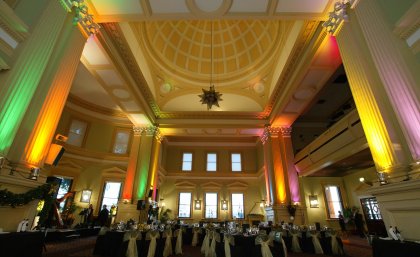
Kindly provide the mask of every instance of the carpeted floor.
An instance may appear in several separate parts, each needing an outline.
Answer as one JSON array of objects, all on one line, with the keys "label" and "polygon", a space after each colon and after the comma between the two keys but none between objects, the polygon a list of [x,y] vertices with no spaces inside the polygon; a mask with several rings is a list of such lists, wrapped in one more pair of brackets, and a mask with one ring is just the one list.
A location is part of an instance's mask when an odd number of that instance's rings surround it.
[{"label": "carpeted floor", "polygon": [[[96,237],[88,237],[86,238],[76,239],[63,242],[54,242],[46,244],[46,252],[44,252],[43,257],[94,257],[97,255],[93,255],[93,249],[96,241]],[[344,239],[343,238],[344,248],[347,257],[372,257],[372,248],[368,245],[367,240],[357,237],[349,237]],[[183,257],[204,257],[200,252],[200,247],[183,246],[184,253]],[[317,257],[328,256],[326,255],[320,255],[304,253],[300,254],[292,253],[288,253],[288,257]]]}]

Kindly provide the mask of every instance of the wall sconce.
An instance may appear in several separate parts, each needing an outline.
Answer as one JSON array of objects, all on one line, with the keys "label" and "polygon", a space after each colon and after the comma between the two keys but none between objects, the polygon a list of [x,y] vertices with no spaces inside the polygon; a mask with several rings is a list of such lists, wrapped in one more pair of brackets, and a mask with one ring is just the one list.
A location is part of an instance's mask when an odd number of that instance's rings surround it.
[{"label": "wall sconce", "polygon": [[83,190],[81,195],[80,202],[87,203],[91,202],[90,201],[91,196],[92,192],[92,190],[86,189],[87,190]]},{"label": "wall sconce", "polygon": [[222,200],[221,203],[221,210],[228,210],[228,202],[226,200]]},{"label": "wall sconce", "polygon": [[310,208],[318,208],[319,206],[318,198],[317,195],[310,195],[309,198]]},{"label": "wall sconce", "polygon": [[195,200],[194,206],[194,210],[201,210],[201,200]]},{"label": "wall sconce", "polygon": [[163,198],[161,198],[160,201],[160,205],[161,207],[165,207],[166,205],[166,203],[165,203]]},{"label": "wall sconce", "polygon": [[370,186],[374,185],[373,184],[372,182],[368,181],[366,181],[364,177],[360,177],[359,180],[361,183],[364,183]]},{"label": "wall sconce", "polygon": [[40,169],[41,168],[36,167],[32,167],[30,171],[29,177],[28,178],[32,180],[37,180],[39,175]]}]

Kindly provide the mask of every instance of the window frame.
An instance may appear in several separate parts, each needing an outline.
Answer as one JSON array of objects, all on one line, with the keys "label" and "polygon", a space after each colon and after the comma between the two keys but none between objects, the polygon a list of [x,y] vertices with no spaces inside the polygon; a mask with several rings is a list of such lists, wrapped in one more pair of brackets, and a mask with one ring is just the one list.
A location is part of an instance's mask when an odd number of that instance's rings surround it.
[{"label": "window frame", "polygon": [[[216,152],[208,152],[207,151],[206,156],[205,171],[207,172],[211,172],[211,173],[219,171],[218,170],[218,153]],[[215,163],[216,167],[214,171],[212,170],[208,170],[208,166],[209,162],[208,160],[209,154],[214,154],[216,158],[216,159]]]},{"label": "window frame", "polygon": [[[192,191],[188,191],[182,190],[184,191],[178,191],[177,204],[177,217],[180,219],[192,219],[193,212],[192,207],[193,197],[193,193]],[[190,194],[190,204],[189,202],[190,216],[188,217],[180,217],[179,214],[180,201],[180,197],[181,193],[186,193]]]},{"label": "window frame", "polygon": [[67,132],[67,137],[70,138],[70,133],[74,133],[70,131],[73,123],[73,121],[78,121],[86,124],[85,133],[84,131],[83,137],[81,141],[81,143],[80,145],[81,146],[68,143],[68,139],[66,143],[66,144],[71,145],[69,146],[84,148],[85,146],[87,135],[89,131],[90,127],[90,123],[87,120],[81,119],[77,117],[71,117],[68,125]]},{"label": "window frame", "polygon": [[[242,158],[243,160],[242,155],[244,155],[240,152],[230,152],[230,168],[231,172],[238,173],[244,172],[243,171],[243,167]],[[240,166],[240,170],[238,171],[234,171],[233,168],[233,156],[231,156],[235,154],[238,154],[240,158],[240,163],[239,161]]]},{"label": "window frame", "polygon": [[[122,156],[128,156],[130,153],[130,149],[132,138],[132,130],[128,128],[120,127],[118,127],[114,128],[113,136],[110,153]],[[118,132],[122,132],[120,131],[127,132],[128,132],[128,138],[127,147],[127,151],[124,153],[116,153],[114,152],[115,146],[117,142],[117,136]]]},{"label": "window frame", "polygon": [[[338,211],[341,211],[341,213],[344,213],[345,208],[345,204],[344,199],[342,192],[342,186],[337,184],[322,184],[324,200],[325,205],[325,209],[327,217],[327,219],[336,220],[340,219],[338,217]],[[338,190],[341,210],[337,210],[335,214],[337,217],[332,217],[331,215],[331,211],[329,206],[329,202],[327,198],[326,188],[328,187],[336,187]]]},{"label": "window frame", "polygon": [[[183,153],[182,151],[181,158],[181,171],[184,172],[191,172],[193,169],[194,153],[191,151],[184,151]],[[185,170],[183,169],[184,165],[184,154],[191,154],[191,169],[189,170]]]},{"label": "window frame", "polygon": [[229,197],[230,195],[230,215],[231,219],[234,219],[233,206],[233,194],[242,194],[242,209],[243,217],[241,218],[236,217],[237,220],[244,220],[245,218],[245,194],[244,192],[236,191],[232,191],[234,192],[230,192]]},{"label": "window frame", "polygon": [[[119,194],[118,194],[116,207],[118,207],[118,203],[123,191],[124,185],[123,181],[122,181],[118,179],[107,179],[103,181],[101,189],[99,196],[99,201],[97,201],[101,204],[96,208],[98,213],[102,210],[104,196],[106,184],[109,183],[120,183],[120,185]],[[110,211],[111,208],[112,207],[107,205],[107,209]],[[110,214],[111,216],[111,213]]]},{"label": "window frame", "polygon": [[[204,219],[211,220],[215,220],[219,218],[219,210],[220,212],[219,203],[219,192],[215,191],[206,191],[208,192],[204,192],[203,203],[204,201],[203,208],[203,215]],[[216,204],[215,202],[216,210],[216,217],[214,218],[210,218],[206,217],[207,203],[207,194],[216,194]]]}]

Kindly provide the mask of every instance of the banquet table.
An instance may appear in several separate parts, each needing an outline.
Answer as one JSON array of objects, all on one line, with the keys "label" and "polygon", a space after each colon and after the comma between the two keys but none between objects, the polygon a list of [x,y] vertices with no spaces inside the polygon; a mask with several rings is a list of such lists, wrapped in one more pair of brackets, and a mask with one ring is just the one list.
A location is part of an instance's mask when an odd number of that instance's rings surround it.
[{"label": "banquet table", "polygon": [[[94,254],[102,256],[119,257],[125,256],[126,250],[127,252],[128,241],[123,242],[124,232],[118,231],[109,231],[104,235],[99,235],[95,247]],[[237,234],[234,235],[235,245],[231,247],[231,257],[239,257],[248,256],[261,257],[261,246],[255,244],[256,235]],[[301,236],[299,239],[300,244],[303,252],[314,253],[314,247],[312,242],[312,238],[308,235],[306,231],[301,231]],[[142,232],[142,239],[137,241],[137,247],[139,256],[147,256],[150,241],[146,240],[146,232]],[[332,255],[331,244],[331,237],[327,237],[324,231],[321,232],[319,240],[324,253],[328,255]],[[277,257],[284,257],[283,245],[277,237],[273,242],[273,246],[270,249],[273,255]],[[183,240],[183,245],[191,245],[193,231],[191,227],[184,227]],[[216,242],[216,252],[218,257],[224,257],[224,252],[223,233],[220,233],[220,242]],[[155,257],[162,257],[165,239],[161,237],[157,241],[157,245]],[[291,250],[292,239],[291,235],[287,231],[283,231],[283,239],[288,250]],[[201,246],[205,236],[205,229],[202,229],[202,232],[199,236],[199,242],[197,247]],[[174,249],[175,243],[176,238],[172,238],[172,245]],[[342,243],[340,238],[337,238],[339,244],[342,248]],[[220,228],[215,230],[220,232]]]},{"label": "banquet table", "polygon": [[409,241],[405,241],[401,242],[397,240],[384,240],[374,238],[372,242],[373,257],[394,257],[398,256],[409,257],[420,257],[420,244],[413,242]]},{"label": "banquet table", "polygon": [[36,257],[41,257],[44,243],[44,232],[12,232],[8,233],[4,232],[0,234],[0,256],[15,257],[21,257],[25,256]]}]

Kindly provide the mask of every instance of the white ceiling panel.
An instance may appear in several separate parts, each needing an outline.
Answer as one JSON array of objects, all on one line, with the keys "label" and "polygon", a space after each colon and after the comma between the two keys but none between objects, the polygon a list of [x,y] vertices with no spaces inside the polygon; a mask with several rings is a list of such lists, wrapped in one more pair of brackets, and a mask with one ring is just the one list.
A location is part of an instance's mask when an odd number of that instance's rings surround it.
[{"label": "white ceiling panel", "polygon": [[189,13],[189,9],[186,5],[185,0],[151,0],[150,2],[151,10],[152,8],[152,13]]},{"label": "white ceiling panel", "polygon": [[88,62],[91,65],[105,65],[110,63],[101,49],[98,45],[98,43],[95,38],[96,37],[90,36],[92,37],[89,37],[85,45],[82,55]]},{"label": "white ceiling panel", "polygon": [[106,85],[111,86],[121,86],[124,84],[123,82],[114,70],[96,70],[97,74],[99,75]]},{"label": "white ceiling panel", "polygon": [[303,13],[322,13],[325,9],[329,1],[327,0],[279,0],[276,11],[282,13],[282,12]]},{"label": "white ceiling panel", "polygon": [[143,12],[142,8],[140,4],[140,0],[124,0],[120,1],[110,0],[91,0],[92,4],[93,4],[95,9],[99,15],[113,15],[136,14],[142,14]]},{"label": "white ceiling panel", "polygon": [[134,111],[136,112],[141,110],[139,106],[138,106],[136,102],[132,101],[127,101],[125,102],[121,101],[120,103],[125,110],[129,112]]},{"label": "white ceiling panel", "polygon": [[251,0],[234,0],[231,7],[230,12],[246,12],[250,13],[261,12],[266,12],[268,3],[270,1],[266,0],[257,0],[259,1]]},{"label": "white ceiling panel", "polygon": [[[119,110],[120,108],[115,104],[113,100],[100,84],[90,73],[81,62],[77,69],[76,75],[71,88],[71,94],[81,99],[109,109]],[[94,103],[91,99],[95,99]]]}]

